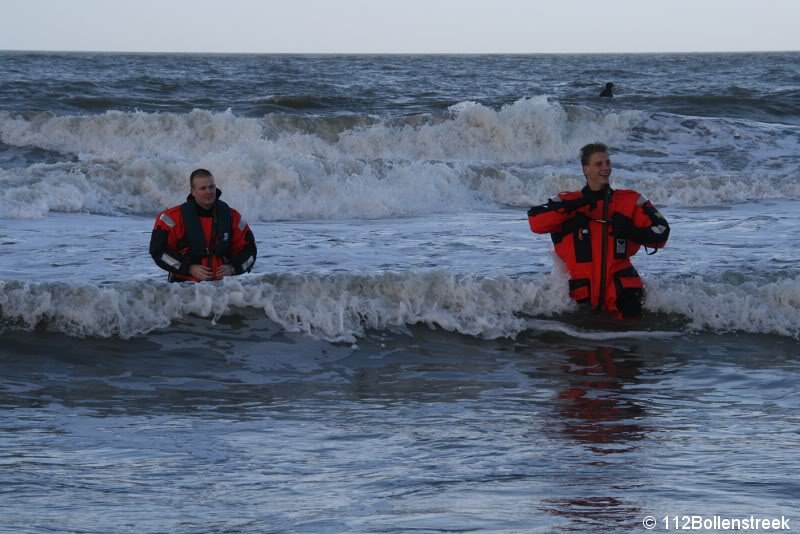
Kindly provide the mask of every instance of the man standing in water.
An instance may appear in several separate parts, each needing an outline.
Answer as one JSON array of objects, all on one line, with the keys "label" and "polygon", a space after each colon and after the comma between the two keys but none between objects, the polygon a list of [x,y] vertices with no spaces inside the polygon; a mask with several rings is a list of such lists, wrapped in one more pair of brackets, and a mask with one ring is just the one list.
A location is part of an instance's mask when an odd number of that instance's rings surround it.
[{"label": "man standing in water", "polygon": [[557,255],[566,265],[570,276],[569,287],[571,297],[579,303],[590,304],[593,310],[605,310],[620,318],[641,316],[643,292],[642,281],[629,259],[643,246],[657,249],[665,246],[670,230],[667,221],[643,195],[631,190],[613,190],[609,185],[611,166],[608,149],[604,144],[594,143],[581,148],[581,161],[587,182],[581,191],[559,193],[545,204],[531,208],[528,213],[530,227],[534,233],[550,233]]},{"label": "man standing in water", "polygon": [[605,90],[604,88],[599,95],[601,97],[613,97],[613,89],[614,85],[612,82],[608,82],[605,86]]},{"label": "man standing in water", "polygon": [[170,282],[219,280],[227,276],[243,274],[250,271],[256,259],[257,251],[255,241],[250,228],[238,212],[219,199],[221,192],[216,186],[213,175],[206,169],[196,169],[190,175],[190,192],[185,203],[165,210],[157,216],[150,243],[149,252],[157,265],[168,272]]}]

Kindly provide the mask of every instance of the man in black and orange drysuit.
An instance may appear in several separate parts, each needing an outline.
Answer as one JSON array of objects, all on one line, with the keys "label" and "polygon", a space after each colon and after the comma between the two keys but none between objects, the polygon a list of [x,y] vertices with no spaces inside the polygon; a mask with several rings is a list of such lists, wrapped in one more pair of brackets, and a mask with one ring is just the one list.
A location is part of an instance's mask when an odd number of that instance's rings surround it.
[{"label": "man in black and orange drysuit", "polygon": [[238,212],[219,199],[221,192],[216,186],[213,175],[205,169],[197,169],[190,175],[190,192],[185,203],[168,209],[158,214],[151,237],[149,251],[157,265],[168,272],[170,282],[219,280],[227,276],[243,274],[250,271],[256,259],[257,249],[253,235],[248,225]]},{"label": "man in black and orange drysuit", "polygon": [[619,318],[641,316],[643,288],[641,279],[629,260],[642,246],[657,249],[665,246],[670,230],[667,221],[643,195],[631,190],[613,190],[609,185],[611,166],[607,147],[599,143],[585,145],[581,150],[581,161],[587,184],[581,191],[559,193],[545,204],[531,208],[528,212],[529,225],[534,233],[550,233],[556,253],[566,265],[570,278],[569,284],[570,296],[579,303],[588,303],[595,310],[605,310]]}]

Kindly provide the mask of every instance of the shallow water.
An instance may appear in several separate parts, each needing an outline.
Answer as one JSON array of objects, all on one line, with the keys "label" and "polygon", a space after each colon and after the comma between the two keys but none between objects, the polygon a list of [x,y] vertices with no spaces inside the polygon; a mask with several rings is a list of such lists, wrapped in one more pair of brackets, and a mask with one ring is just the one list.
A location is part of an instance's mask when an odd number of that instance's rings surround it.
[{"label": "shallow water", "polygon": [[1,456],[5,474],[2,525],[98,531],[112,525],[149,531],[232,530],[285,531],[485,530],[526,531],[533,529],[638,531],[644,515],[791,516],[796,509],[799,368],[794,343],[778,337],[698,335],[676,340],[579,341],[554,333],[490,342],[415,327],[408,335],[369,334],[356,348],[314,341],[306,336],[285,333],[262,318],[227,320],[211,329],[200,319],[130,342],[90,340],[64,345],[60,335],[6,336],[2,351],[4,412]]}]

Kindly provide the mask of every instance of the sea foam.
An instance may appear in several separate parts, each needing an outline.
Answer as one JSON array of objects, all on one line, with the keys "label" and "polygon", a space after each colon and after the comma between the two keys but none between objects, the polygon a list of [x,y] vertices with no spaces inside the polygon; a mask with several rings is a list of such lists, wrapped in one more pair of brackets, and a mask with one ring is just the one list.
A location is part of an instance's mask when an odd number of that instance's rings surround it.
[{"label": "sea foam", "polygon": [[492,279],[473,276],[458,276],[438,271],[422,273],[384,273],[377,275],[347,274],[317,275],[279,274],[202,284],[171,284],[152,282],[125,283],[103,286],[84,284],[0,282],[0,308],[6,328],[30,329],[42,324],[69,335],[125,338],[165,327],[189,314],[216,319],[239,308],[262,309],[268,318],[290,331],[304,332],[327,340],[352,342],[367,329],[384,330],[422,323],[469,335],[491,338],[512,336],[525,328],[525,320],[516,314],[549,315],[572,308],[566,297],[566,284],[557,274],[537,280],[516,280],[505,277]]},{"label": "sea foam", "polygon": [[[217,319],[243,308],[263,310],[265,316],[288,331],[300,332],[330,341],[354,342],[368,331],[400,330],[419,323],[466,335],[484,338],[515,337],[525,331],[556,331],[579,338],[605,339],[611,337],[666,335],[662,332],[651,333],[590,332],[554,322],[562,314],[577,309],[568,297],[566,279],[559,273],[530,278],[488,277],[452,274],[444,271],[399,273],[275,274],[228,279],[221,283],[175,284],[147,281],[105,285],[52,283],[0,282],[0,307],[4,329],[32,329],[41,325],[72,336],[120,337],[127,338],[163,328],[189,315]],[[690,278],[648,277],[645,310],[670,314],[684,320],[686,331],[741,332],[781,335],[800,339],[800,276],[764,281],[751,280],[736,284],[698,276]]]},{"label": "sea foam", "polygon": [[47,113],[23,116],[0,111],[0,141],[11,147],[33,147],[64,155],[64,161],[0,170],[0,209],[9,217],[38,217],[50,211],[151,214],[180,201],[187,192],[187,175],[197,166],[212,169],[228,201],[251,219],[269,220],[395,217],[511,206],[523,208],[537,204],[561,190],[580,188],[584,180],[575,156],[580,145],[599,139],[619,148],[615,155],[615,186],[640,190],[658,205],[706,206],[755,200],[800,198],[798,139],[792,132],[754,124],[747,128],[719,119],[693,119],[665,114],[648,115],[636,111],[605,112],[577,106],[565,106],[544,97],[522,99],[497,109],[466,101],[439,115],[415,116],[401,119],[304,117],[302,127],[282,114],[271,114],[259,119],[198,110],[185,114],[110,111],[100,115],[58,116]]}]

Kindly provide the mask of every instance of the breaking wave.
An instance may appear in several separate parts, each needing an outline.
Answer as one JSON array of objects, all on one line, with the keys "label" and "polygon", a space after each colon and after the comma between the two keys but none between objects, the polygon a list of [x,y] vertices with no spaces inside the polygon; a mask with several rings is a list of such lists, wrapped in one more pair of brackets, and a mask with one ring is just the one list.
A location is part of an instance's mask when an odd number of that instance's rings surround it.
[{"label": "breaking wave", "polygon": [[[799,135],[789,127],[742,125],[740,121],[695,118],[630,111],[603,112],[580,106],[565,106],[544,97],[522,99],[497,110],[474,102],[460,102],[440,115],[419,115],[396,119],[368,117],[302,117],[273,114],[258,119],[200,110],[184,114],[109,111],[95,116],[58,116],[48,113],[22,115],[0,112],[0,140],[10,151],[19,150],[14,164],[0,169],[0,208],[6,217],[42,217],[50,211],[151,214],[181,201],[187,191],[187,175],[197,166],[212,169],[227,199],[249,218],[264,220],[395,217],[537,204],[560,190],[580,188],[583,180],[574,155],[584,143],[601,140],[620,148],[615,157],[615,185],[641,190],[658,205],[706,206],[765,199],[800,199]],[[35,160],[39,153],[49,154],[47,160]],[[63,154],[62,161],[53,161],[53,154]]]},{"label": "breaking wave", "polygon": [[[567,295],[566,281],[561,274],[551,274],[534,278],[486,277],[434,271],[428,272],[365,274],[343,273],[326,275],[304,274],[275,274],[229,279],[219,283],[171,284],[148,281],[105,285],[0,281],[0,317],[5,330],[48,328],[71,336],[118,337],[127,338],[165,327],[189,315],[218,319],[243,308],[262,310],[266,317],[291,332],[302,332],[325,340],[353,342],[370,330],[401,330],[416,323],[480,338],[515,337],[523,332],[554,331],[580,338],[604,339],[621,335],[663,337],[669,333],[643,331],[620,333],[580,331],[558,320],[562,314],[576,310]],[[681,317],[689,331],[744,332],[800,338],[800,275],[768,281],[754,279],[731,281],[698,277],[649,279],[645,310]]]}]

